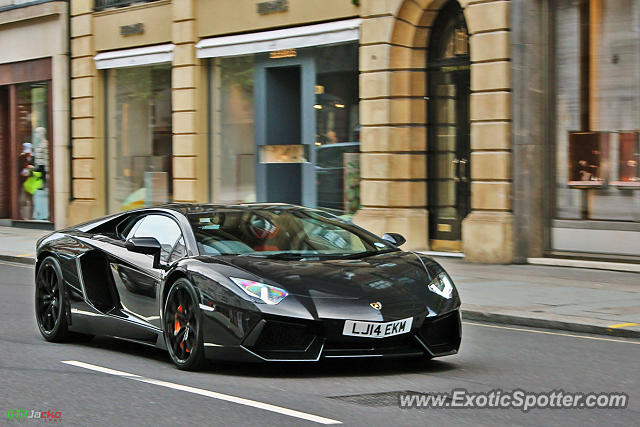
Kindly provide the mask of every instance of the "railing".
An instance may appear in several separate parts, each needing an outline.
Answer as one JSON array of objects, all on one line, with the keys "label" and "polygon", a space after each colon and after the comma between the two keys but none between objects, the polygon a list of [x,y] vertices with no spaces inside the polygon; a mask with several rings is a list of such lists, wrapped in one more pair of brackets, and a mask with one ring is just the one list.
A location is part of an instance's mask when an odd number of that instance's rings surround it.
[{"label": "railing", "polygon": [[[29,6],[35,3],[36,3],[36,0],[0,0],[0,9],[3,10],[11,9],[25,6]],[[42,1],[38,1],[37,3],[41,3],[46,1],[43,0]],[[54,0],[50,0],[48,1],[52,1]]]},{"label": "railing", "polygon": [[112,8],[117,8],[129,6],[135,4],[139,4],[146,3],[154,1],[159,1],[157,0],[94,0],[94,11],[100,11]]}]

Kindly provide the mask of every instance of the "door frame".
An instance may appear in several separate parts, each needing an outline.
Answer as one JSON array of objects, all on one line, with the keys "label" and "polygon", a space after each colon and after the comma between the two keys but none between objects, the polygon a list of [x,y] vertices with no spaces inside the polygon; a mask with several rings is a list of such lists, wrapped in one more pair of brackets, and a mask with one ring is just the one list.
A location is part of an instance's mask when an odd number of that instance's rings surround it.
[{"label": "door frame", "polygon": [[266,119],[267,101],[266,96],[267,92],[266,81],[267,69],[286,67],[300,67],[300,112],[301,128],[300,143],[308,146],[308,162],[301,163],[301,199],[302,205],[315,207],[317,198],[315,183],[315,159],[314,140],[316,131],[315,112],[313,106],[315,102],[315,94],[314,90],[316,81],[315,62],[313,57],[302,52],[298,51],[296,57],[271,59],[268,54],[260,54],[255,56],[254,71],[254,101],[255,121],[254,136],[255,140],[256,192],[256,199],[260,202],[269,202],[266,198],[268,186],[276,184],[267,182],[266,164],[260,163],[260,150],[261,146],[267,145],[267,123]]}]

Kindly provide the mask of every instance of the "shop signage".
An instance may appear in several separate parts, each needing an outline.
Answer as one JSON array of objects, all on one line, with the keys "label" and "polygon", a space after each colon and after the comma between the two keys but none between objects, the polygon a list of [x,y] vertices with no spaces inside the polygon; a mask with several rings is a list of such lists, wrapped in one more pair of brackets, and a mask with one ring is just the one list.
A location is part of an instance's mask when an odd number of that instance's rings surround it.
[{"label": "shop signage", "polygon": [[450,232],[452,231],[452,227],[450,224],[442,223],[438,223],[437,226],[437,230],[440,232]]},{"label": "shop signage", "polygon": [[309,149],[307,144],[290,144],[288,145],[260,145],[259,158],[260,163],[304,163],[308,162],[309,156]]},{"label": "shop signage", "polygon": [[126,25],[120,26],[120,33],[122,36],[126,36],[145,33],[144,32],[144,24],[142,23],[135,23],[137,24]]},{"label": "shop signage", "polygon": [[471,69],[469,65],[460,65],[458,66],[444,66],[440,67],[440,71],[445,72],[462,71]]},{"label": "shop signage", "polygon": [[272,0],[270,1],[261,2],[257,3],[257,14],[267,14],[277,12],[288,11],[288,0]]},{"label": "shop signage", "polygon": [[292,57],[296,57],[297,53],[296,49],[281,49],[283,50],[278,50],[270,52],[270,58],[273,59],[285,58]]}]

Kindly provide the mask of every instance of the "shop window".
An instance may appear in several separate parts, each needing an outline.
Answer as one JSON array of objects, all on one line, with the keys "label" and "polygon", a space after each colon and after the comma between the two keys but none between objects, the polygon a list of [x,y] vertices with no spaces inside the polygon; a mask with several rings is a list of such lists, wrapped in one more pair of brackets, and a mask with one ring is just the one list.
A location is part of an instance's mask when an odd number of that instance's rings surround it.
[{"label": "shop window", "polygon": [[624,187],[633,187],[640,186],[640,141],[638,137],[638,132],[621,132],[619,135],[619,146],[618,169],[617,179],[613,184]]},{"label": "shop window", "polygon": [[636,129],[640,120],[640,79],[637,71],[640,60],[640,31],[635,21],[640,11],[640,3],[630,0],[558,0],[553,2],[555,65],[553,80],[555,135],[555,218],[624,221],[640,221],[640,181],[638,169],[639,151]]},{"label": "shop window", "polygon": [[17,192],[19,206],[18,213],[21,220],[50,220],[50,199],[51,167],[50,155],[51,147],[49,141],[49,85],[46,81],[37,83],[24,83],[16,85],[16,137],[14,142],[18,144],[16,152],[18,153],[18,171],[19,175]]},{"label": "shop window", "polygon": [[[256,164],[306,164],[312,163],[313,173],[305,176],[315,176],[316,207],[327,209],[337,214],[352,214],[359,208],[359,168],[360,134],[358,108],[358,47],[357,42],[331,46],[297,49],[288,66],[278,66],[281,56],[262,54],[213,59],[210,68],[210,93],[211,177],[212,201],[219,203],[253,202],[257,200]],[[301,84],[285,78],[285,83],[296,86],[291,92],[302,101],[302,94],[313,95],[314,103],[311,111],[298,111],[298,116],[280,117],[272,110],[272,119],[266,111],[261,119],[267,121],[271,131],[283,130],[277,127],[290,127],[301,126],[302,121],[308,119],[316,124],[310,140],[295,139],[293,144],[285,145],[271,141],[256,152],[255,124],[256,120],[254,82],[256,68],[268,65],[266,73],[257,72],[258,78],[281,77],[293,69],[291,76],[302,76],[302,67],[310,66],[310,58],[315,70],[315,82],[299,88]],[[266,185],[269,189],[274,186],[301,187],[300,183],[284,182],[268,174]],[[305,133],[301,131],[287,133],[294,136]],[[291,120],[300,120],[295,125]]]},{"label": "shop window", "polygon": [[360,206],[359,190],[360,174],[359,157],[360,145],[358,73],[358,51],[355,43],[313,49],[316,65],[315,108],[316,120],[316,130],[315,145],[317,201],[318,206],[338,213],[353,214]]},{"label": "shop window", "polygon": [[255,175],[254,103],[253,95],[254,85],[254,56],[242,56],[241,57],[223,58],[214,61],[212,69],[212,120],[211,124],[212,138],[212,184],[214,201],[222,203],[251,202],[256,201]]},{"label": "shop window", "polygon": [[115,69],[109,70],[107,80],[107,100],[108,116],[107,125],[108,187],[108,210],[112,212],[165,203],[171,200],[172,190],[172,118],[171,95],[171,65],[158,65]]},{"label": "shop window", "polygon": [[602,186],[606,184],[608,158],[609,150],[609,133],[603,132],[571,132],[569,136],[569,185],[573,187],[585,187]]}]

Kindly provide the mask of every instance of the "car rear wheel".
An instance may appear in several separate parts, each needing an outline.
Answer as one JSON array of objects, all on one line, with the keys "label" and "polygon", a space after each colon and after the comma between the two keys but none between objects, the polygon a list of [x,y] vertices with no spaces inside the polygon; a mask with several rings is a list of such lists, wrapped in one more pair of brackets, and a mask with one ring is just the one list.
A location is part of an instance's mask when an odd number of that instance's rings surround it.
[{"label": "car rear wheel", "polygon": [[50,256],[43,260],[39,267],[36,275],[35,298],[35,312],[38,327],[42,335],[47,341],[58,342],[66,340],[71,336],[68,330],[67,311],[67,307],[61,270],[59,263],[54,257]]},{"label": "car rear wheel", "polygon": [[201,314],[196,293],[192,284],[187,279],[181,278],[173,283],[169,291],[165,304],[163,316],[165,342],[172,360],[177,367],[182,370],[198,370],[205,366],[204,348],[201,325]]}]

